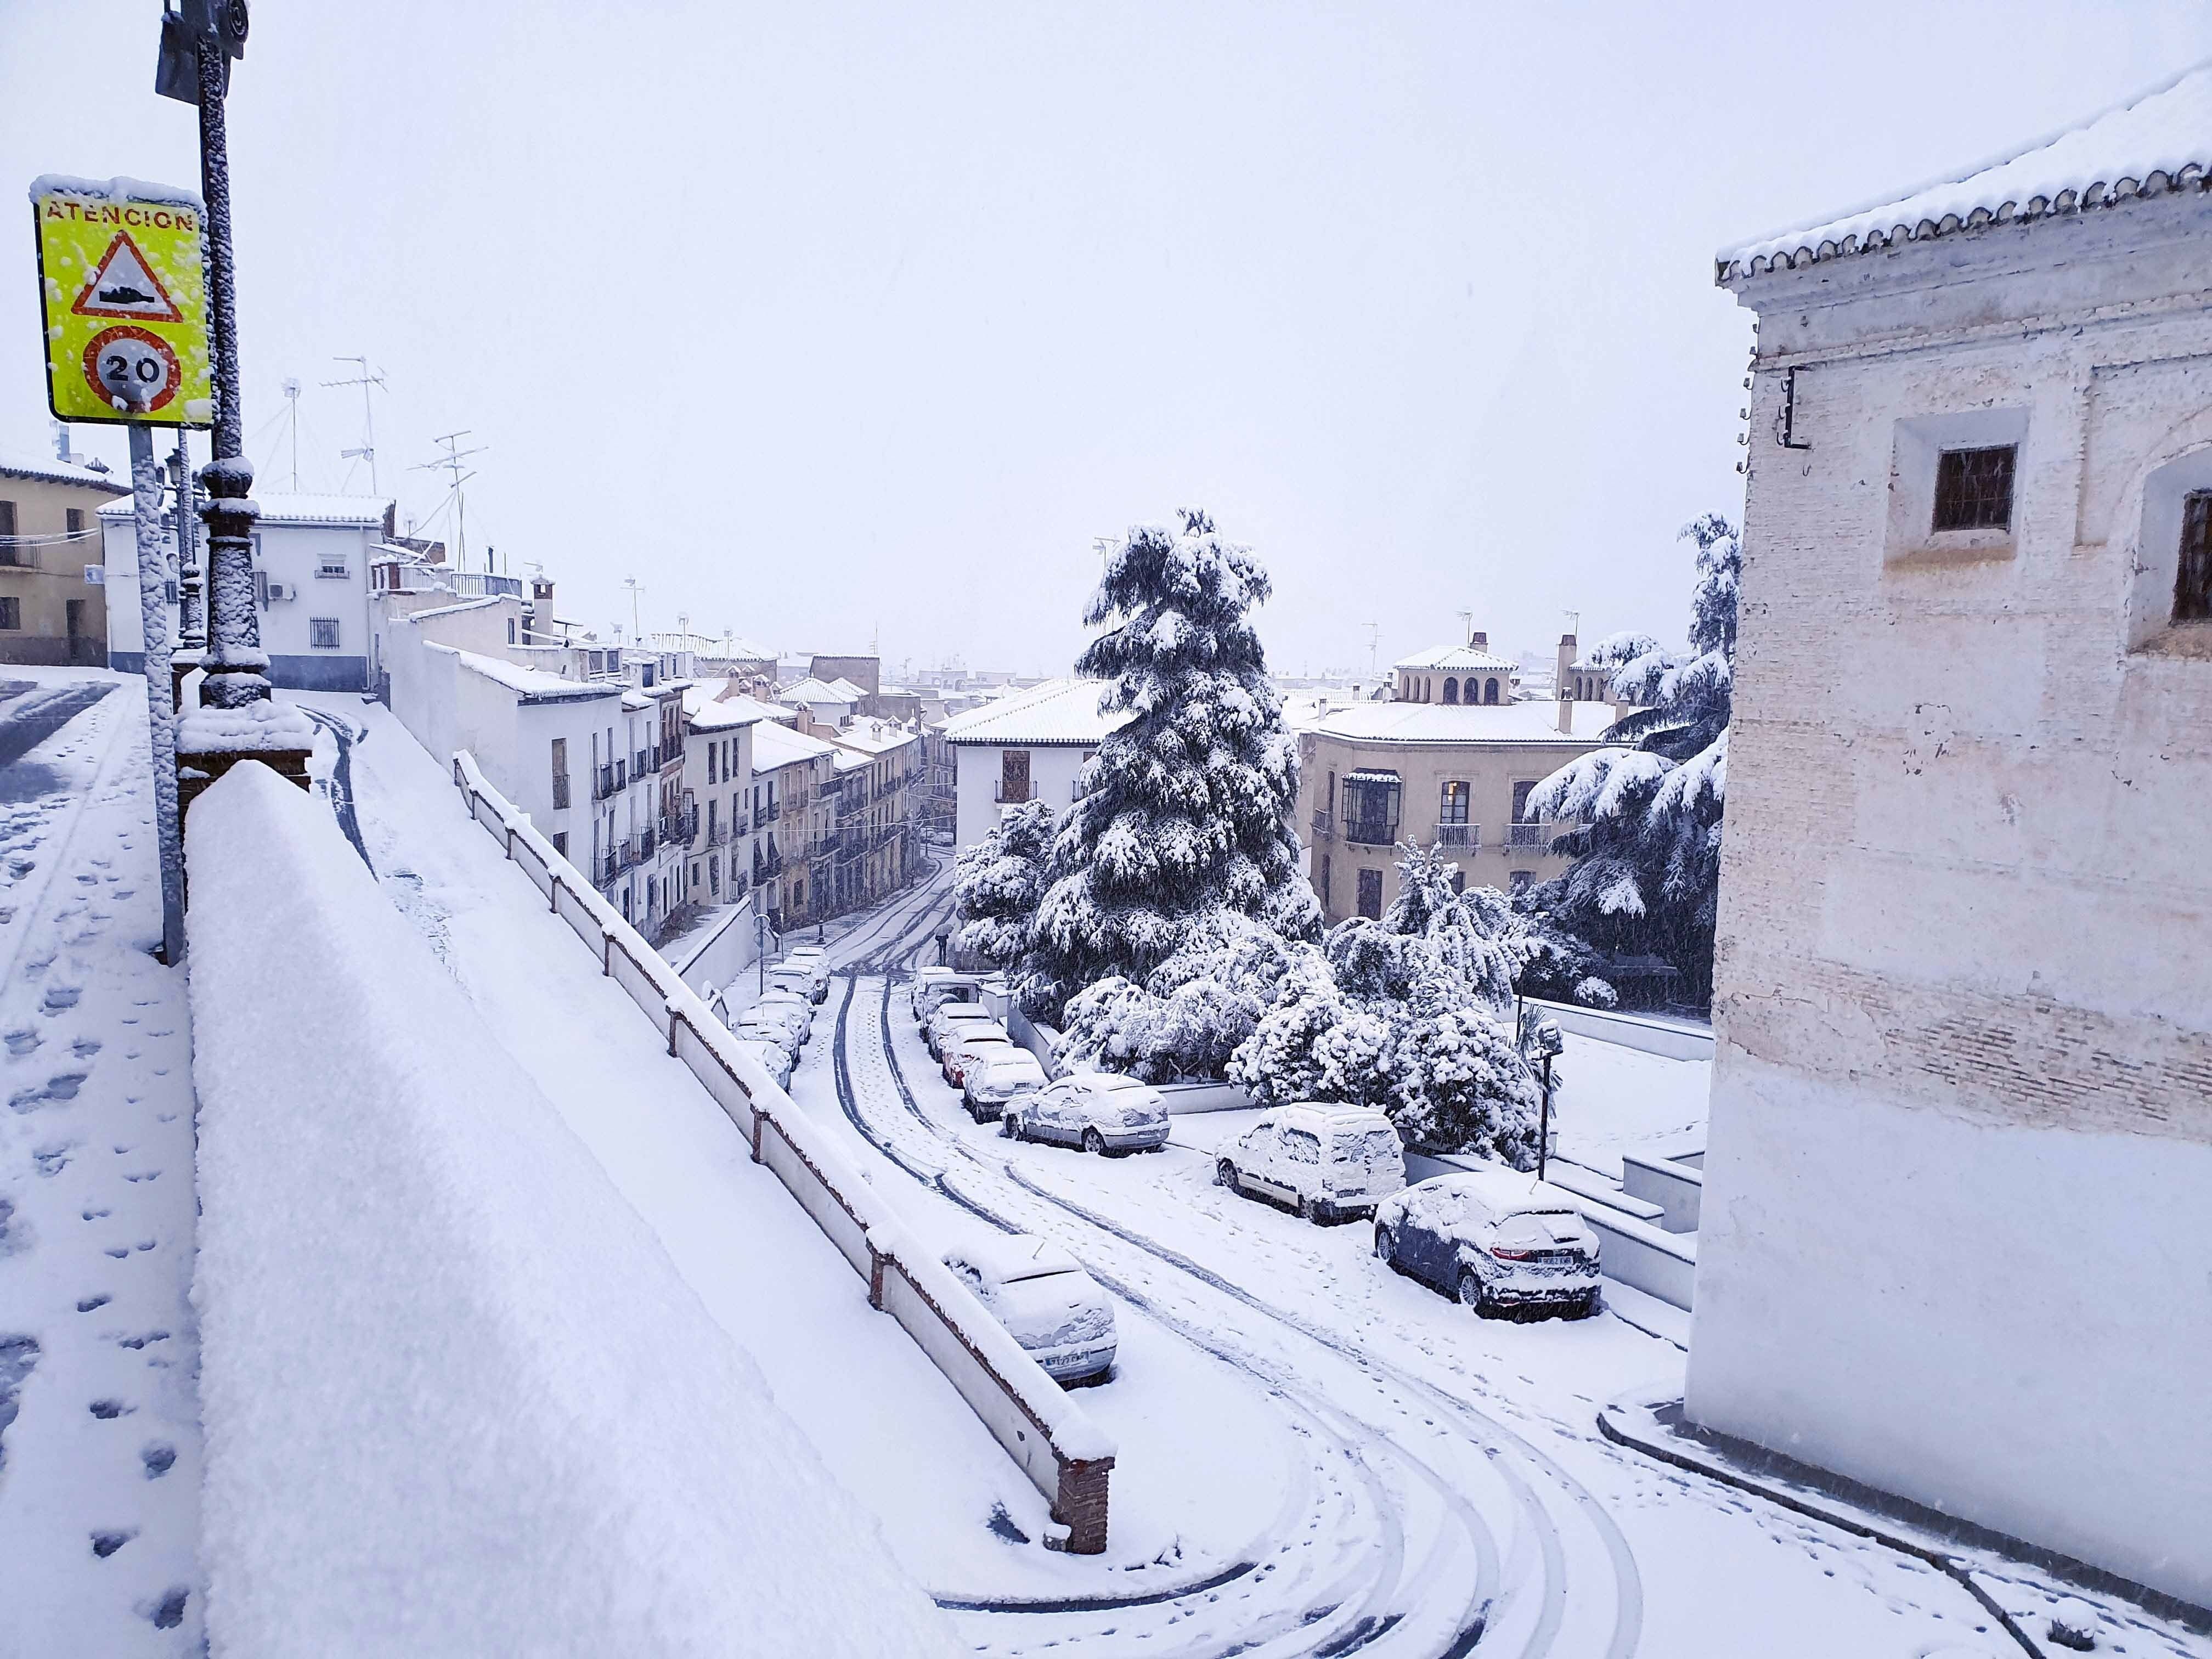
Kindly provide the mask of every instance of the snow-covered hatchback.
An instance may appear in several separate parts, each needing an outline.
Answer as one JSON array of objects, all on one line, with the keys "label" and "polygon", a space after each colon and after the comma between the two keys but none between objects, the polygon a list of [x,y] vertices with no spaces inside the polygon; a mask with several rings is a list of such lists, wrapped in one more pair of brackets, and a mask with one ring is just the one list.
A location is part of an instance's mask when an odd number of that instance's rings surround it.
[{"label": "snow-covered hatchback", "polygon": [[1395,1269],[1427,1282],[1484,1316],[1553,1311],[1586,1317],[1600,1307],[1599,1241],[1574,1207],[1571,1194],[1525,1174],[1502,1168],[1437,1177],[1411,1187],[1378,1206],[1375,1218],[1375,1254]]},{"label": "snow-covered hatchback", "polygon": [[1241,1195],[1268,1198],[1291,1205],[1301,1216],[1323,1225],[1347,1217],[1374,1213],[1376,1204],[1407,1184],[1400,1137],[1386,1116],[1371,1110],[1298,1103],[1269,1111],[1220,1152],[1217,1164],[1216,1182]]},{"label": "snow-covered hatchback", "polygon": [[1062,1384],[1108,1379],[1116,1352],[1116,1335],[1112,1301],[1073,1257],[1058,1247],[1027,1235],[980,1239],[946,1252],[943,1260],[1048,1374]]},{"label": "snow-covered hatchback", "polygon": [[1116,1073],[1083,1073],[1060,1079],[1006,1105],[1002,1121],[1002,1133],[1016,1139],[1051,1141],[1099,1154],[1119,1154],[1134,1151],[1158,1151],[1168,1139],[1169,1117],[1159,1093],[1137,1079]]}]

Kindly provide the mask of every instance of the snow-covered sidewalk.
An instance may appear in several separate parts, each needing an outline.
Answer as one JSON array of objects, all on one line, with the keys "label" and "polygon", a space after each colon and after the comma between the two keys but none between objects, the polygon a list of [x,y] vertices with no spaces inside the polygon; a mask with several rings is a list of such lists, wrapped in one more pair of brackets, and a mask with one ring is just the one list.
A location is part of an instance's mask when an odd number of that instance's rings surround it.
[{"label": "snow-covered sidewalk", "polygon": [[184,976],[151,957],[161,928],[142,680],[87,672],[9,668],[0,701],[0,1014],[9,1110],[0,1114],[0,1652],[29,1656],[185,1655],[201,1651],[197,1338],[187,1297],[194,1252],[193,1099]]}]

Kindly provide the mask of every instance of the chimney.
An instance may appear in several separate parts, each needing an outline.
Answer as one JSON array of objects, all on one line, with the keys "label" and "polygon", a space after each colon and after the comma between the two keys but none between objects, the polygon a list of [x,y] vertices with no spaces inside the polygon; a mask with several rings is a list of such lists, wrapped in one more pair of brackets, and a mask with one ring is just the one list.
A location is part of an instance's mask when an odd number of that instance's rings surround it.
[{"label": "chimney", "polygon": [[1474,650],[1486,653],[1488,648],[1486,632],[1479,630],[1470,631],[1468,644]]},{"label": "chimney", "polygon": [[553,595],[554,583],[540,574],[531,580],[531,598],[527,622],[528,633],[537,642],[552,642],[554,636]]},{"label": "chimney", "polygon": [[1573,736],[1574,702],[1568,688],[1562,687],[1557,699],[1557,728],[1562,735]]},{"label": "chimney", "polygon": [[1571,667],[1578,655],[1577,635],[1567,632],[1561,636],[1558,649],[1555,684],[1555,694],[1563,697],[1568,696],[1573,690]]}]

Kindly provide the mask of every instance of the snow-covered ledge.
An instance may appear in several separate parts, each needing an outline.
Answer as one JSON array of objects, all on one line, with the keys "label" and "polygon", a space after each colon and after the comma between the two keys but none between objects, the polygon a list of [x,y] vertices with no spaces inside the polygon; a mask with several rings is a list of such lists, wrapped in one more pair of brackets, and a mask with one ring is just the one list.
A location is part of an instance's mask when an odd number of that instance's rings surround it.
[{"label": "snow-covered ledge", "polygon": [[234,1656],[761,1653],[951,1655],[950,1630],[774,1400],[753,1363],[712,1320],[644,1224],[386,901],[320,803],[256,762],[241,762],[207,789],[189,818],[191,983],[202,1216],[193,1297],[202,1320],[208,1624],[213,1651]]}]

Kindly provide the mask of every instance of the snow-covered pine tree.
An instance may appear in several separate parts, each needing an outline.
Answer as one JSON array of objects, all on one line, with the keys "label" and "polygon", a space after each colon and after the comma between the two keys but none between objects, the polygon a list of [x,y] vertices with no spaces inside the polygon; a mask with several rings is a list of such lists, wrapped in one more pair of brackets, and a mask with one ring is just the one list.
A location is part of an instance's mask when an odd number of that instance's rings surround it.
[{"label": "snow-covered pine tree", "polygon": [[1266,1107],[1308,1100],[1386,1109],[1396,1103],[1389,1061],[1391,1034],[1388,1023],[1358,1006],[1340,991],[1327,959],[1318,947],[1293,945],[1288,968],[1278,985],[1275,1000],[1232,1057],[1226,1070],[1229,1079],[1243,1085],[1255,1105]]},{"label": "snow-covered pine tree", "polygon": [[1699,1003],[1710,1000],[1741,555],[1735,530],[1719,514],[1708,514],[1686,526],[1680,535],[1696,542],[1698,573],[1687,659],[1642,641],[1634,653],[1618,652],[1611,684],[1616,696],[1650,705],[1626,717],[1605,734],[1609,745],[1574,760],[1540,785],[1528,802],[1531,815],[1580,820],[1583,825],[1558,842],[1577,860],[1565,873],[1534,888],[1525,902],[1554,923],[1607,951],[1656,953],[1681,973],[1684,994]]},{"label": "snow-covered pine tree", "polygon": [[1193,1078],[1218,1079],[1272,1004],[1296,949],[1264,925],[1237,912],[1218,908],[1193,920],[1182,946],[1139,986],[1117,975],[1092,984],[1067,1000],[1061,1024],[1067,1042],[1062,1059],[1071,1069],[1098,1068],[1130,1073],[1153,1082]]},{"label": "snow-covered pine tree", "polygon": [[1056,825],[1049,804],[1035,800],[1007,808],[1000,820],[981,840],[960,853],[956,861],[954,948],[1000,968],[1012,966],[1028,948],[1031,927],[1046,886],[1046,866]]},{"label": "snow-covered pine tree", "polygon": [[1050,883],[1017,988],[1031,1017],[1054,1019],[1082,988],[1117,975],[1139,987],[1183,945],[1195,919],[1219,908],[1254,918],[1289,939],[1310,939],[1319,929],[1319,906],[1297,866],[1298,845],[1288,823],[1297,789],[1295,744],[1285,732],[1249,611],[1269,595],[1269,579],[1247,549],[1223,539],[1203,511],[1184,510],[1179,529],[1139,526],[1110,553],[1085,622],[1103,628],[1078,661],[1079,672],[1109,681],[1100,707],[1132,716],[1101,741],[1054,843]]}]

